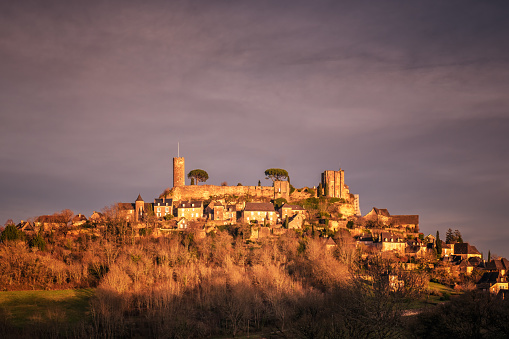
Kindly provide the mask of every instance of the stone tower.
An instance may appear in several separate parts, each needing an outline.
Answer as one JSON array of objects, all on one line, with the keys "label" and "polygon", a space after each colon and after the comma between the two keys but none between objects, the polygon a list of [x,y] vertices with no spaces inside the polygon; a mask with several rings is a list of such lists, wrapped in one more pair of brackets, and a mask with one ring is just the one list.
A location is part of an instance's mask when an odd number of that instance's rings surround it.
[{"label": "stone tower", "polygon": [[139,195],[135,202],[135,221],[140,221],[142,218],[145,211],[144,210],[145,203],[144,202],[141,196],[141,194],[139,194]]},{"label": "stone tower", "polygon": [[290,190],[290,186],[288,181],[281,181],[277,180],[275,181],[274,182],[274,199],[282,198],[289,199]]},{"label": "stone tower", "polygon": [[173,160],[173,187],[185,186],[185,164],[184,157],[174,157]]},{"label": "stone tower", "polygon": [[324,171],[322,174],[322,185],[327,197],[340,198],[349,199],[349,191],[348,186],[345,185],[344,178],[344,170],[340,170],[338,171]]}]

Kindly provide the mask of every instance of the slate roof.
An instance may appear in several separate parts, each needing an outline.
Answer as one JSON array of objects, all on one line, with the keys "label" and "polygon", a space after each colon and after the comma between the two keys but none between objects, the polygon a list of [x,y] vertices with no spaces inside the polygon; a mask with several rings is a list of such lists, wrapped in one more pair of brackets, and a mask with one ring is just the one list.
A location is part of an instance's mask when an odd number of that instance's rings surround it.
[{"label": "slate roof", "polygon": [[124,210],[134,210],[135,208],[135,204],[133,203],[118,203],[117,205],[119,209]]},{"label": "slate roof", "polygon": [[59,215],[41,215],[43,216],[39,216],[36,220],[36,222],[49,223],[66,223],[66,221],[64,217]]},{"label": "slate roof", "polygon": [[487,284],[485,283],[493,284],[497,283],[499,278],[499,272],[485,272],[479,281],[478,284]]},{"label": "slate roof", "polygon": [[271,212],[275,212],[273,204],[269,203],[265,203],[247,202],[244,211],[258,211]]},{"label": "slate roof", "polygon": [[[388,232],[382,232],[380,235],[381,242],[402,242],[406,239],[400,235],[393,234]],[[392,241],[390,240],[393,239]],[[385,240],[386,239],[388,240]]]},{"label": "slate roof", "polygon": [[496,259],[492,260],[486,264],[486,269],[493,270],[509,270],[509,262],[507,259],[503,258],[501,259]]},{"label": "slate roof", "polygon": [[168,206],[172,205],[173,202],[172,199],[154,199],[154,205],[158,204],[158,203],[162,205],[160,206]]},{"label": "slate roof", "polygon": [[464,254],[476,254],[480,255],[480,252],[475,248],[477,247],[469,245],[469,243],[455,243],[454,246],[454,253],[455,255]]},{"label": "slate roof", "polygon": [[139,194],[136,200],[137,201],[143,201],[142,196],[141,198],[141,194]]},{"label": "slate roof", "polygon": [[203,204],[203,202],[198,200],[193,200],[195,201],[185,201],[181,202],[178,208],[201,208]]},{"label": "slate roof", "polygon": [[390,217],[390,214],[387,209],[379,209],[375,207],[373,207],[373,211],[378,215],[387,216],[385,217]]},{"label": "slate roof", "polygon": [[72,220],[72,222],[87,221],[87,219],[84,215],[80,214],[82,215],[75,215]]},{"label": "slate roof", "polygon": [[392,215],[392,221],[399,224],[419,224],[419,215]]}]

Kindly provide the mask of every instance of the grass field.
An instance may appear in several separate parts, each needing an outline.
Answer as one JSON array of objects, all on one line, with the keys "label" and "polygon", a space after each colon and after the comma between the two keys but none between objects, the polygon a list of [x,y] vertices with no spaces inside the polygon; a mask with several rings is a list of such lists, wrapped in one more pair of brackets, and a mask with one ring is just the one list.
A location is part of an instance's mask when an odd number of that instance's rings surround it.
[{"label": "grass field", "polygon": [[78,290],[31,291],[16,291],[0,292],[0,315],[4,320],[17,327],[22,327],[29,326],[30,323],[45,323],[49,322],[64,323],[73,323],[84,319],[89,314],[89,300],[94,293],[94,289],[80,289]]}]

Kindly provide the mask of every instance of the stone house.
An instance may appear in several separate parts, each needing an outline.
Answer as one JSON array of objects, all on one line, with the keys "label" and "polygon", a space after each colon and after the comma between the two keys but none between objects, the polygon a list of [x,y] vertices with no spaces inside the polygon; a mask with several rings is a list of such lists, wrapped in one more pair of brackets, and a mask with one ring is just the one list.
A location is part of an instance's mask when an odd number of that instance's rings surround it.
[{"label": "stone house", "polygon": [[416,233],[419,231],[419,215],[391,215],[387,209],[380,209],[373,207],[371,211],[367,213],[364,217],[362,217],[365,222],[371,221],[383,226],[388,226],[396,228],[404,228]]},{"label": "stone house", "polygon": [[283,221],[288,217],[289,219],[298,214],[303,214],[305,213],[305,209],[301,206],[297,205],[284,204],[278,211],[281,221]]},{"label": "stone house", "polygon": [[483,274],[483,275],[477,284],[477,289],[484,291],[488,291],[494,294],[500,293],[500,290],[508,290],[509,286],[508,280],[506,275],[502,275],[498,270],[493,272],[487,272]]},{"label": "stone house", "polygon": [[75,215],[72,219],[72,221],[71,221],[73,226],[80,226],[86,223],[87,222],[87,218],[83,215],[81,214],[77,214],[79,215]]},{"label": "stone house", "polygon": [[375,246],[383,252],[392,251],[400,253],[404,253],[407,245],[404,237],[401,235],[385,232],[381,232],[378,238],[378,242],[375,243]]},{"label": "stone house", "polygon": [[16,226],[19,231],[22,231],[28,234],[33,234],[37,232],[37,229],[33,223],[31,223],[28,221],[21,220],[19,224],[17,225]]},{"label": "stone house", "polygon": [[188,220],[197,220],[203,218],[203,201],[195,200],[185,201],[181,202],[177,209],[177,216],[180,220],[180,218],[185,218]]},{"label": "stone house", "polygon": [[246,223],[257,223],[263,225],[267,224],[271,225],[275,225],[277,221],[277,214],[272,203],[265,203],[247,202],[242,215],[242,221]]},{"label": "stone house", "polygon": [[477,257],[481,258],[481,253],[477,250],[475,246],[468,245],[470,244],[468,243],[456,243],[451,247],[453,247],[453,251],[452,255],[461,257],[461,259],[467,259],[473,257]]},{"label": "stone house", "polygon": [[418,239],[411,239],[413,240],[408,240],[406,243],[405,254],[408,255],[417,257],[421,257],[426,255],[427,253],[427,248],[426,244],[424,244],[422,240]]},{"label": "stone house", "polygon": [[89,220],[93,223],[99,223],[104,221],[105,219],[104,215],[102,213],[95,211],[94,211],[90,217]]},{"label": "stone house", "polygon": [[43,215],[38,217],[37,217],[34,223],[34,226],[38,229],[45,231],[47,231],[51,229],[63,227],[67,225],[67,222],[63,216],[59,215]]},{"label": "stone house", "polygon": [[161,199],[154,199],[153,208],[154,213],[157,217],[161,218],[166,216],[169,215],[173,215],[173,203],[172,199],[167,199],[164,197]]}]

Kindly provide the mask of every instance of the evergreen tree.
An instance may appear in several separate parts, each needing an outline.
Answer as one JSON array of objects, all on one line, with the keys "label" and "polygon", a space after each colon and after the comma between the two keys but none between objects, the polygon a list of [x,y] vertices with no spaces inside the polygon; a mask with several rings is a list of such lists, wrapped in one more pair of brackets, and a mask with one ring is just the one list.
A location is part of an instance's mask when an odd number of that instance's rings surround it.
[{"label": "evergreen tree", "polygon": [[459,230],[455,230],[454,233],[454,237],[455,241],[459,243],[463,243],[462,235],[461,234]]},{"label": "evergreen tree", "polygon": [[490,262],[491,260],[491,254],[489,249],[488,253],[488,257],[487,261]]},{"label": "evergreen tree", "polygon": [[323,186],[322,188],[322,183],[319,183],[317,191],[317,196],[320,197],[322,196]]},{"label": "evergreen tree", "polygon": [[453,232],[451,228],[449,228],[446,232],[446,243],[449,244],[453,243],[454,241],[454,237]]},{"label": "evergreen tree", "polygon": [[442,246],[439,234],[439,232],[437,229],[436,236],[436,246],[437,256],[440,257],[441,257],[442,253]]}]

